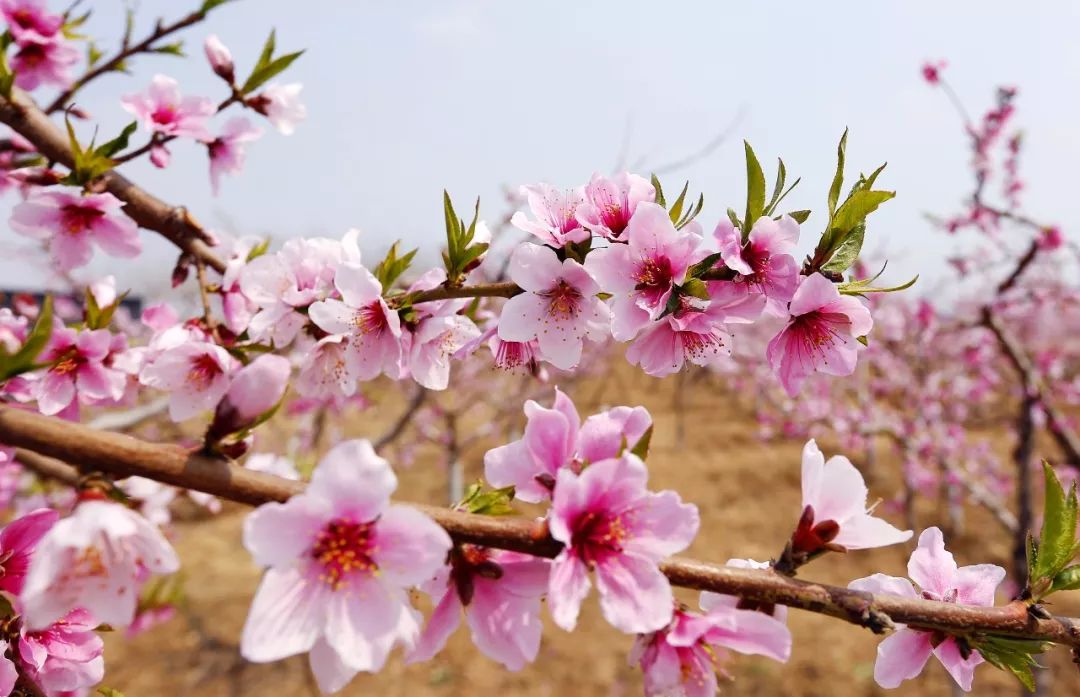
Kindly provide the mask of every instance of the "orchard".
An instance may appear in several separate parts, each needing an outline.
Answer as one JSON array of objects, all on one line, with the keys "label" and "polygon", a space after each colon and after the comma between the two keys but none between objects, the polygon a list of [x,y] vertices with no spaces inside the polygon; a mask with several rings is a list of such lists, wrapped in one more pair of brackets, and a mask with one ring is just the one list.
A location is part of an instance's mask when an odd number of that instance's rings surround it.
[{"label": "orchard", "polygon": [[[304,51],[289,48],[288,26],[247,28],[268,37],[255,55],[237,55],[213,32],[231,0],[133,10],[115,47],[86,31],[95,3],[0,0],[5,26],[0,57],[0,190],[12,206],[2,244],[28,248],[62,285],[4,295],[0,328],[0,696],[243,694],[249,672],[299,664],[307,683],[294,694],[383,693],[407,677],[406,694],[524,694],[596,641],[623,666],[576,679],[603,694],[708,695],[782,689],[786,669],[826,676],[829,693],[972,691],[1074,693],[1080,656],[1080,550],[1076,472],[1080,466],[1077,250],[1058,223],[1025,206],[1021,90],[1003,85],[977,110],[962,99],[943,60],[912,66],[926,102],[969,148],[970,180],[955,184],[956,210],[931,211],[924,225],[961,244],[933,283],[897,272],[874,248],[897,232],[877,223],[879,212],[904,203],[884,164],[848,157],[860,134],[836,123],[836,140],[814,144],[835,159],[810,210],[791,206],[795,167],[744,142],[722,165],[738,169],[746,190],[705,192],[664,172],[600,165],[576,181],[515,183],[503,206],[442,192],[442,235],[420,250],[396,241],[376,257],[357,228],[276,239],[213,229],[174,195],[135,177],[198,151],[212,192],[224,198],[263,139],[305,137]],[[133,294],[127,280],[155,235],[172,245],[161,298]],[[140,691],[137,673],[167,672],[153,657],[183,636],[195,661],[152,691]],[[112,133],[81,102],[102,91],[128,124]],[[839,658],[802,626],[825,627],[855,647]],[[240,627],[195,607],[218,592],[220,613],[243,616]],[[184,82],[168,74],[175,62],[189,62],[203,79]],[[215,566],[220,559],[251,571],[238,582]],[[130,66],[146,63],[161,71],[145,81]],[[719,511],[755,511],[754,524]],[[220,677],[231,693],[205,687]]]}]

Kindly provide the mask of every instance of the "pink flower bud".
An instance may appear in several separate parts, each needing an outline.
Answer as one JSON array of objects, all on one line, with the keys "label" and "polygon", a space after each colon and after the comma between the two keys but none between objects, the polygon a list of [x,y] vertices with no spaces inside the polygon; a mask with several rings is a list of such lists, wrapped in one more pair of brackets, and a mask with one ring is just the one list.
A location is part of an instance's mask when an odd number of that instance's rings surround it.
[{"label": "pink flower bud", "polygon": [[289,361],[283,357],[271,354],[265,354],[240,370],[235,376],[224,401],[235,410],[238,421],[247,424],[275,406],[284,394],[291,368]]},{"label": "pink flower bud", "polygon": [[150,160],[157,168],[166,168],[169,164],[171,160],[171,154],[165,146],[160,144],[156,144],[151,147],[150,154]]},{"label": "pink flower bud", "polygon": [[235,77],[233,59],[229,50],[216,35],[209,35],[204,42],[204,49],[208,60],[213,70],[216,74],[227,82],[231,84],[235,81]]}]

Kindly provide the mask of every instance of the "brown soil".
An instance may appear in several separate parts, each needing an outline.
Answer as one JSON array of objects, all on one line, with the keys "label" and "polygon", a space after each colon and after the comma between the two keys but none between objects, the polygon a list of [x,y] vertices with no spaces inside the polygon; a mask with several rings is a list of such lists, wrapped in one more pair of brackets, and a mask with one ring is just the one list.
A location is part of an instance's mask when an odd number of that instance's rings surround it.
[{"label": "brown soil", "polygon": [[[683,442],[677,442],[679,420],[673,398],[678,380],[659,381],[621,371],[619,377],[577,387],[573,392],[582,416],[610,404],[643,404],[652,412],[656,425],[649,462],[655,488],[673,488],[701,509],[702,530],[688,554],[717,562],[736,556],[766,559],[778,553],[798,514],[800,442],[764,443],[757,440],[755,422],[739,414],[730,397],[703,383],[685,386]],[[130,697],[186,696],[229,697],[318,694],[302,656],[272,665],[247,665],[237,654],[238,636],[259,574],[239,542],[244,509],[230,506],[216,518],[178,523],[177,544],[188,580],[189,605],[183,614],[130,642],[117,635],[108,639],[106,683]],[[538,661],[519,673],[510,673],[472,649],[466,631],[459,631],[442,654],[427,664],[405,667],[398,656],[378,675],[360,675],[341,695],[431,696],[484,695],[592,695],[612,697],[641,694],[639,672],[625,663],[632,639],[604,624],[592,597],[576,632],[568,634],[548,623]],[[877,638],[865,630],[810,613],[793,611],[789,618],[795,641],[791,662],[784,666],[759,657],[734,656],[727,667],[733,679],[722,684],[723,695],[884,695],[871,679]],[[909,548],[898,547],[821,559],[803,570],[806,577],[837,584],[878,571],[903,576]],[[987,514],[971,509],[962,532],[948,540],[960,564],[992,562],[1007,566],[1009,539]],[[434,452],[423,452],[414,465],[399,472],[403,498],[444,504],[446,479]],[[951,695],[951,680],[933,660],[923,675],[894,691],[898,695]],[[1015,680],[984,664],[976,673],[975,695],[1018,695],[1022,690]],[[1053,695],[1075,694],[1080,683],[1067,652],[1058,649],[1047,660],[1054,677]],[[348,435],[378,435],[397,411],[393,405],[370,410]],[[872,490],[890,494],[893,479],[886,461],[870,474]],[[466,451],[469,479],[480,476],[482,452],[490,443]],[[919,510],[920,527],[941,523],[932,503]],[[1055,608],[1077,614],[1080,604]]]}]

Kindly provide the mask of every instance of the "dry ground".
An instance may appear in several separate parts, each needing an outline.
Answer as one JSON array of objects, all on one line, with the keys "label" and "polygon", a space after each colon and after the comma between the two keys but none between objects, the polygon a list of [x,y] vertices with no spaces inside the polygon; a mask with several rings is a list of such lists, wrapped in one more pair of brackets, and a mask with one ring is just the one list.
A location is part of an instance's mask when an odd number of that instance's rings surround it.
[{"label": "dry ground", "polygon": [[[800,443],[762,443],[755,438],[755,424],[732,407],[730,399],[703,385],[687,386],[683,443],[677,442],[677,418],[672,399],[677,380],[660,381],[620,371],[618,376],[578,387],[573,393],[583,417],[601,404],[644,404],[657,423],[649,465],[656,488],[674,488],[701,509],[702,531],[688,554],[718,562],[734,556],[766,559],[778,553],[798,514]],[[317,694],[302,657],[272,665],[249,665],[237,656],[236,643],[259,573],[239,544],[243,508],[231,507],[214,519],[179,523],[176,542],[188,577],[188,612],[130,642],[118,636],[108,639],[106,682],[130,697],[186,696],[231,697]],[[341,694],[405,697],[593,695],[611,697],[641,694],[639,672],[625,664],[631,639],[604,625],[592,597],[577,631],[569,635],[548,623],[538,661],[520,673],[510,673],[472,649],[466,633],[460,630],[443,653],[430,663],[405,667],[396,656],[381,674],[360,676]],[[877,638],[865,630],[813,614],[795,611],[789,617],[795,641],[791,661],[786,667],[762,658],[736,656],[729,667],[733,679],[721,686],[726,695],[884,695],[871,678]],[[804,577],[839,584],[878,571],[902,576],[909,548],[898,547],[818,560],[804,570]],[[965,532],[949,542],[960,563],[1007,562],[1008,540],[987,516],[970,510]],[[403,498],[444,503],[446,479],[433,453],[423,453],[411,467],[399,470]],[[893,693],[899,695],[951,695],[945,671],[934,662],[922,675]],[[975,695],[1018,695],[1020,685],[987,665],[976,673]],[[1056,651],[1048,662],[1054,667],[1054,695],[1075,694],[1080,688],[1080,677],[1064,651]],[[349,435],[376,435],[392,420],[396,406],[370,410]],[[479,476],[483,447],[466,452],[470,479]],[[871,488],[889,494],[890,476],[879,469]],[[920,510],[920,527],[938,523],[932,505]],[[1080,605],[1060,608],[1078,614]]]}]

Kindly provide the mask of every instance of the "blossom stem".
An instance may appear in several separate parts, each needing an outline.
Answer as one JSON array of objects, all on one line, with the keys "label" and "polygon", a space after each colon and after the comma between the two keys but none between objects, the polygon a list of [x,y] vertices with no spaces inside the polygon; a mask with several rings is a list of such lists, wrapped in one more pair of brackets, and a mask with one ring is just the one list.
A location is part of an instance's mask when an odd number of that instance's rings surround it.
[{"label": "blossom stem", "polygon": [[[1080,619],[1057,617],[1042,619],[1031,616],[1021,601],[998,607],[981,607],[868,593],[786,577],[769,570],[735,568],[690,559],[672,558],[660,564],[661,571],[677,586],[734,595],[749,601],[780,604],[834,617],[880,632],[900,623],[961,635],[996,634],[1053,642],[1080,648]],[[304,490],[306,484],[245,469],[226,460],[190,452],[172,444],[152,443],[0,404],[0,441],[19,448],[16,458],[36,470],[69,483],[78,479],[78,469],[55,459],[70,461],[84,471],[101,471],[117,477],[144,476],[160,482],[216,495],[231,500],[252,505],[285,500]],[[562,547],[548,536],[536,534],[536,526],[528,519],[477,515],[425,505],[414,506],[444,527],[455,541],[511,550],[543,557],[555,557]]]}]

